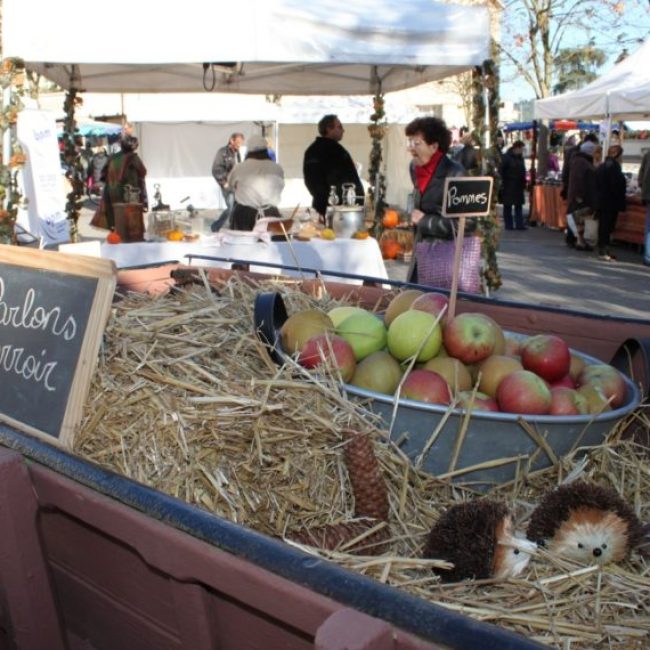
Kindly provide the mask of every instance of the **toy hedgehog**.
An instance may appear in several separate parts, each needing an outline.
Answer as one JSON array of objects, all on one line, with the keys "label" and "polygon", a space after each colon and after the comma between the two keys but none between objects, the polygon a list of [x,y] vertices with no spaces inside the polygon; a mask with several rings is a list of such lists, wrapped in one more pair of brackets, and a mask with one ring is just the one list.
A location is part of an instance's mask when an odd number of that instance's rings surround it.
[{"label": "toy hedgehog", "polygon": [[528,538],[559,556],[588,564],[597,563],[602,565],[622,560],[643,540],[644,534],[641,523],[633,511],[622,499],[616,491],[593,484],[578,481],[557,488],[546,495],[532,514],[527,531]]},{"label": "toy hedgehog", "polygon": [[517,575],[523,571],[529,562],[530,556],[535,550],[535,544],[514,534],[512,527],[512,521],[507,505],[486,499],[482,499],[452,506],[438,521],[431,530],[424,552],[424,558],[445,560],[454,564],[453,570],[434,569],[444,582],[454,582],[466,579],[506,578]]}]

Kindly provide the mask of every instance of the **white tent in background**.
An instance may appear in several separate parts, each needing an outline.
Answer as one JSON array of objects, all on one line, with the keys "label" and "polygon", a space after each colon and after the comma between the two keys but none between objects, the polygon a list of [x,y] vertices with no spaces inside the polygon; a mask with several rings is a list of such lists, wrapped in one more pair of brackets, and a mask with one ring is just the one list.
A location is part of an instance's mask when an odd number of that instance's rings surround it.
[{"label": "white tent in background", "polygon": [[[205,88],[220,92],[286,95],[329,95],[374,94],[380,85],[384,92],[402,89],[447,76],[482,63],[488,56],[489,26],[487,7],[451,5],[424,0],[405,2],[401,0],[321,0],[309,3],[302,0],[241,0],[231,3],[207,3],[202,0],[187,0],[168,11],[153,3],[114,0],[109,7],[83,0],[63,0],[44,4],[42,0],[3,0],[3,56],[23,58],[30,69],[36,70],[65,88],[102,92],[200,92]],[[111,37],[83,38],[70,33],[72,16],[89,25],[116,25]]]},{"label": "white tent in background", "polygon": [[641,119],[650,117],[650,39],[648,39],[636,51],[593,82],[578,90],[535,101],[534,112],[535,117],[544,119],[563,118],[571,119],[580,118],[592,118]]}]

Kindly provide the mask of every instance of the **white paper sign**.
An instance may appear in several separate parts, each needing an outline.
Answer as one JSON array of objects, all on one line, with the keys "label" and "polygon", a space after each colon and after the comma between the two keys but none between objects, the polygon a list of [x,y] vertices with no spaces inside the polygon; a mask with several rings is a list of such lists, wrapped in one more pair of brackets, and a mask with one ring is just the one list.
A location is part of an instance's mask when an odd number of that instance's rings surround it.
[{"label": "white paper sign", "polygon": [[23,188],[28,202],[26,211],[21,211],[18,217],[18,224],[34,236],[42,239],[44,245],[69,241],[69,224],[65,211],[66,201],[56,131],[55,115],[51,112],[29,109],[19,112],[17,128],[17,137],[27,157],[27,163],[23,170]]}]

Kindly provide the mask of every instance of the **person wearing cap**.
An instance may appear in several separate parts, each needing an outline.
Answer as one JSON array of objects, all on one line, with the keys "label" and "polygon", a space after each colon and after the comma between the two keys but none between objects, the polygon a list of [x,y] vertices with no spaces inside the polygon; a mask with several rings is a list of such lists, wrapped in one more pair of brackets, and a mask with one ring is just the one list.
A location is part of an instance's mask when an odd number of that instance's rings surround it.
[{"label": "person wearing cap", "polygon": [[342,186],[346,183],[354,183],[358,204],[363,204],[364,190],[353,160],[349,153],[340,143],[343,137],[344,129],[338,117],[332,113],[324,116],[318,123],[318,131],[319,135],[311,145],[305,151],[303,162],[303,176],[305,184],[313,199],[312,206],[320,215],[325,216],[328,205],[328,198],[332,185],[336,188],[338,199],[342,202]]},{"label": "person wearing cap", "polygon": [[[526,173],[523,152],[525,145],[523,141],[517,139],[503,157],[500,168],[501,186],[501,200],[503,208],[504,229],[509,230],[526,230],[523,218],[523,205],[525,201]],[[513,221],[513,206],[514,208],[514,224]]]},{"label": "person wearing cap", "polygon": [[594,164],[594,154],[599,145],[591,140],[587,140],[581,144],[578,152],[574,153],[571,159],[567,196],[567,220],[574,223],[575,229],[570,227],[567,233],[567,244],[574,247],[578,250],[592,250],[591,246],[586,243],[583,237],[585,218],[595,215],[597,204],[596,170]]},{"label": "person wearing cap", "polygon": [[227,181],[234,194],[234,203],[231,222],[233,230],[252,230],[257,219],[263,217],[279,217],[280,213],[278,208],[285,182],[283,169],[280,165],[270,159],[267,139],[260,135],[254,135],[249,138],[246,159],[232,170]]}]

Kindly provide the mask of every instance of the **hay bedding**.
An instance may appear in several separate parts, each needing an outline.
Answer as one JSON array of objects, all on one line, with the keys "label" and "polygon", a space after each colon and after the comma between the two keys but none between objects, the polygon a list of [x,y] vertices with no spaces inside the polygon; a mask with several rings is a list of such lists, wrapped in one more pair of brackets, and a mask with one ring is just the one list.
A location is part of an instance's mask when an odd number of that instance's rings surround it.
[{"label": "hay bedding", "polygon": [[[133,293],[116,303],[106,331],[75,451],[83,457],[239,524],[285,540],[292,531],[354,520],[354,505],[342,451],[344,428],[384,437],[378,423],[338,394],[336,377],[322,377],[309,383],[300,367],[275,367],[252,330],[254,295],[259,291],[234,277],[215,294],[207,285],[188,287],[158,298]],[[628,562],[601,570],[566,563],[539,553],[522,577],[505,582],[479,581],[442,585],[430,570],[434,561],[420,559],[422,545],[431,526],[447,506],[474,496],[469,489],[446,483],[414,470],[395,446],[379,444],[375,450],[390,495],[390,550],[377,556],[305,549],[457,612],[500,625],[553,646],[565,648],[642,648],[650,646],[650,572],[644,559],[636,552]],[[650,472],[643,451],[630,442],[619,442],[614,431],[611,443],[594,449],[581,461],[564,460],[556,467],[493,491],[493,496],[507,500],[517,514],[522,529],[539,496],[572,473],[616,487],[635,508],[642,521],[650,520]],[[318,305],[325,310],[334,305],[325,293],[318,299],[291,290],[291,284],[269,281],[262,290],[282,290],[289,312]]]}]

